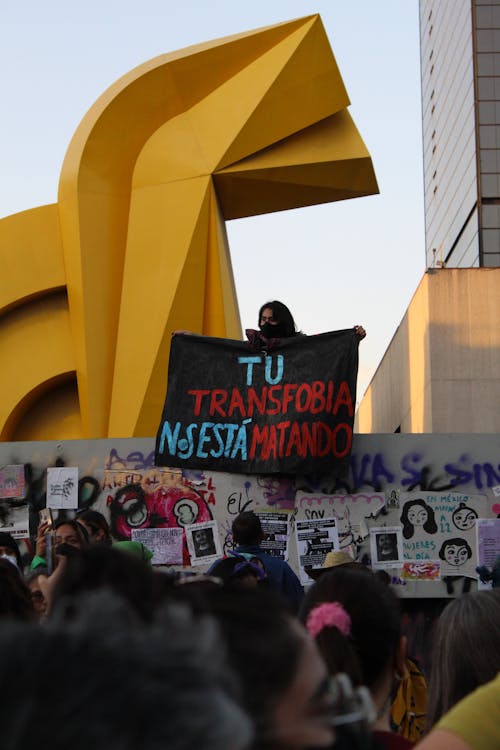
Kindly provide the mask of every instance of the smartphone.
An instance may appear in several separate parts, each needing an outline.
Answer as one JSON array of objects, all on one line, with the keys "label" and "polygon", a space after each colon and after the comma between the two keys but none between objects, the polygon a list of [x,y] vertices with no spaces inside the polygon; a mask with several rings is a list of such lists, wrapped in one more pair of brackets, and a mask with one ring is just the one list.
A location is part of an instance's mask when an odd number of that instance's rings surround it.
[{"label": "smartphone", "polygon": [[39,523],[47,523],[51,527],[53,526],[53,522],[52,509],[50,508],[42,508],[39,512]]}]

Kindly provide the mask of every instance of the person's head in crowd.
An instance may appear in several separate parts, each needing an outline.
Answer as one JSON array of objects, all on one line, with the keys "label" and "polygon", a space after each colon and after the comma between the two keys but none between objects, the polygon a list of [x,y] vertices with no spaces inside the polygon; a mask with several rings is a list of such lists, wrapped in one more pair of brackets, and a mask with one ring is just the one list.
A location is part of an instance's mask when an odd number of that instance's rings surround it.
[{"label": "person's head in crowd", "polygon": [[58,519],[54,525],[55,535],[55,539],[54,540],[56,549],[61,545],[68,545],[68,546],[80,549],[89,544],[89,537],[86,529],[75,520],[71,519]]},{"label": "person's head in crowd", "polygon": [[435,533],[437,530],[434,511],[431,506],[426,503],[423,499],[417,499],[406,502],[402,509],[401,520],[403,527],[403,536],[407,539],[412,537],[416,528],[421,528],[427,533]]},{"label": "person's head in crowd", "polygon": [[291,313],[287,306],[278,301],[274,300],[266,303],[259,308],[258,321],[259,329],[266,338],[282,338],[294,336],[297,334],[295,322]]},{"label": "person's head in crowd", "polygon": [[182,750],[245,750],[251,737],[250,723],[236,701],[237,688],[223,659],[223,652],[214,624],[207,619],[194,622],[187,609],[178,608],[165,610],[157,624],[148,626],[136,622],[128,609],[108,591],[81,599],[81,611],[73,621],[51,621],[44,626],[22,624],[0,627],[0,690],[2,697],[2,747],[6,750],[26,750],[39,747],[54,750]]},{"label": "person's head in crowd", "polygon": [[0,558],[0,619],[8,618],[18,620],[29,620],[34,619],[34,611],[29,590],[24,581],[17,567],[7,560]]},{"label": "person's head in crowd", "polygon": [[265,537],[259,517],[252,511],[243,511],[234,520],[232,526],[232,531],[233,541],[236,545],[247,546],[258,546]]},{"label": "person's head in crowd", "polygon": [[314,637],[332,676],[342,671],[348,675],[355,686],[365,685],[369,688],[380,719],[378,729],[389,728],[389,714],[391,701],[399,680],[403,678],[406,641],[401,635],[400,618],[400,603],[393,591],[376,577],[370,570],[361,566],[340,566],[319,578],[307,591],[301,611],[301,617],[309,632]]},{"label": "person's head in crowd", "polygon": [[429,705],[427,721],[428,728],[432,727],[436,722],[460,700],[478,687],[493,679],[500,670],[500,589],[464,594],[446,606],[437,622],[433,643],[431,672],[429,684]]},{"label": "person's head in crowd", "polygon": [[259,559],[254,557],[250,559],[238,554],[231,554],[231,555],[217,562],[211,569],[211,575],[219,578],[223,581],[223,585],[230,588],[255,588],[266,583],[267,576],[262,564]]},{"label": "person's head in crowd", "polygon": [[329,684],[327,671],[315,645],[304,629],[268,591],[260,589],[236,590],[219,589],[212,592],[209,605],[210,611],[217,619],[226,644],[229,662],[242,682],[243,706],[254,722],[255,734],[254,748],[297,750],[330,747],[334,738],[331,722],[331,701],[328,689]]},{"label": "person's head in crowd", "polygon": [[110,529],[108,522],[103,514],[93,509],[87,509],[78,513],[77,518],[78,523],[84,526],[88,534],[90,543],[97,543],[112,544],[112,539]]},{"label": "person's head in crowd", "polygon": [[11,534],[4,532],[0,532],[0,558],[5,559],[15,565],[20,571],[22,568],[22,559],[18,544]]},{"label": "person's head in crowd", "polygon": [[40,576],[47,577],[48,572],[46,567],[39,567],[27,576],[25,580],[27,586],[29,590],[33,609],[36,621],[40,621],[44,620],[47,613],[47,603],[40,581]]},{"label": "person's head in crowd", "polygon": [[87,545],[73,555],[68,556],[63,570],[51,592],[51,612],[63,602],[70,617],[73,609],[75,599],[84,593],[105,589],[112,591],[124,599],[135,613],[144,621],[150,621],[161,597],[161,593],[152,569],[134,556],[105,545]]}]

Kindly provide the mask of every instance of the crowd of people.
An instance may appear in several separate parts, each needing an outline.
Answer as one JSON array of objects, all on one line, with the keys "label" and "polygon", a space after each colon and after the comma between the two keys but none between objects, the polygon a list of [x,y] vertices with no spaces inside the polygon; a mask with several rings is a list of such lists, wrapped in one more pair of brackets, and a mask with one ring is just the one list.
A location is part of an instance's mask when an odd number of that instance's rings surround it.
[{"label": "crowd of people", "polygon": [[[437,624],[426,704],[413,696],[398,598],[384,579],[342,553],[327,562],[305,594],[289,565],[261,550],[262,530],[258,516],[247,510],[233,522],[235,547],[205,574],[154,568],[143,545],[133,542],[113,543],[105,517],[95,511],[86,511],[73,519],[63,518],[50,527],[40,525],[35,554],[28,570],[23,570],[18,544],[9,534],[0,533],[0,670],[2,749],[31,750],[35,746],[58,748],[137,749],[318,750],[322,748],[404,749],[411,747],[491,750],[499,747],[500,669],[500,590],[466,593],[447,604]],[[406,722],[395,725],[393,708],[398,691],[405,704]],[[53,538],[52,572],[46,542],[50,534]]]},{"label": "crowd of people", "polygon": [[[104,515],[89,509],[70,517],[65,512],[54,522],[40,521],[32,560],[25,567],[16,541],[8,533],[0,533],[0,722],[2,750],[33,750],[36,746],[53,750],[280,750],[405,750],[413,746],[426,750],[493,750],[500,747],[500,590],[467,593],[448,603],[437,623],[429,676],[407,657],[398,598],[384,578],[342,552],[331,553],[305,593],[289,563],[265,552],[261,545],[264,535],[258,516],[247,510],[238,515],[232,525],[234,547],[205,573],[151,567],[152,553],[139,542],[114,542]],[[288,308],[274,300],[259,309],[258,330],[247,332],[251,346],[299,334]],[[360,339],[367,335],[361,326],[354,327]]]}]

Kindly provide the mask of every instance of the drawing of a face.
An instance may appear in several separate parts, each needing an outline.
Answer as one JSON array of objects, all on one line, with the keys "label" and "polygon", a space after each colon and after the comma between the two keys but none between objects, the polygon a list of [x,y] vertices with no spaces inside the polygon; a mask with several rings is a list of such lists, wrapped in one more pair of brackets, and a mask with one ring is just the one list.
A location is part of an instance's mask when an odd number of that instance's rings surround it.
[{"label": "drawing of a face", "polygon": [[446,561],[451,565],[458,567],[466,563],[469,557],[468,551],[466,546],[462,545],[454,544],[450,544],[445,547],[444,553],[444,557]]},{"label": "drawing of a face", "polygon": [[461,502],[459,508],[454,511],[452,515],[452,521],[457,528],[461,530],[468,530],[474,527],[477,518],[477,514],[475,510],[466,506]]},{"label": "drawing of a face", "polygon": [[427,510],[420,505],[413,505],[408,511],[408,520],[415,526],[423,526],[426,522],[428,518]]}]

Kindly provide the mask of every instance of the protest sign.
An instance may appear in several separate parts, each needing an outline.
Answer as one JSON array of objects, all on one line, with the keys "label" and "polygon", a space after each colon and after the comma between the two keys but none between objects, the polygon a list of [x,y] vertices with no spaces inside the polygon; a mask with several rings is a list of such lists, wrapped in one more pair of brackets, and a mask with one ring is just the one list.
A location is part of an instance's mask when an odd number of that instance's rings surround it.
[{"label": "protest sign", "polygon": [[283,339],[269,352],[253,352],[245,342],[190,335],[177,335],[173,338],[170,356],[168,390],[156,443],[155,462],[157,466],[176,466],[242,473],[340,473],[348,463],[352,442],[358,356],[358,336],[350,329],[310,337],[300,336]]},{"label": "protest sign", "polygon": [[78,467],[53,467],[47,469],[47,500],[46,507],[56,509],[76,509],[78,506]]},{"label": "protest sign", "polygon": [[183,561],[183,530],[180,528],[143,528],[141,529],[133,529],[131,535],[133,541],[140,542],[154,554],[151,560],[151,565],[182,565]]},{"label": "protest sign", "polygon": [[288,560],[289,552],[289,522],[290,514],[277,512],[257,512],[265,536],[258,546],[267,553],[286,561]]},{"label": "protest sign", "polygon": [[[476,524],[478,561],[478,565],[486,567],[491,572],[497,559],[500,555],[500,517],[493,519],[477,519]],[[492,579],[487,582],[478,581],[478,590],[492,589]]]},{"label": "protest sign", "polygon": [[295,523],[297,551],[301,585],[313,584],[313,580],[306,571],[311,568],[316,569],[321,567],[328,552],[339,549],[339,543],[336,519],[330,518],[328,519],[302,520]]},{"label": "protest sign", "polygon": [[396,527],[374,527],[370,528],[371,563],[374,569],[396,568],[403,566],[403,555],[402,528],[398,526]]}]

